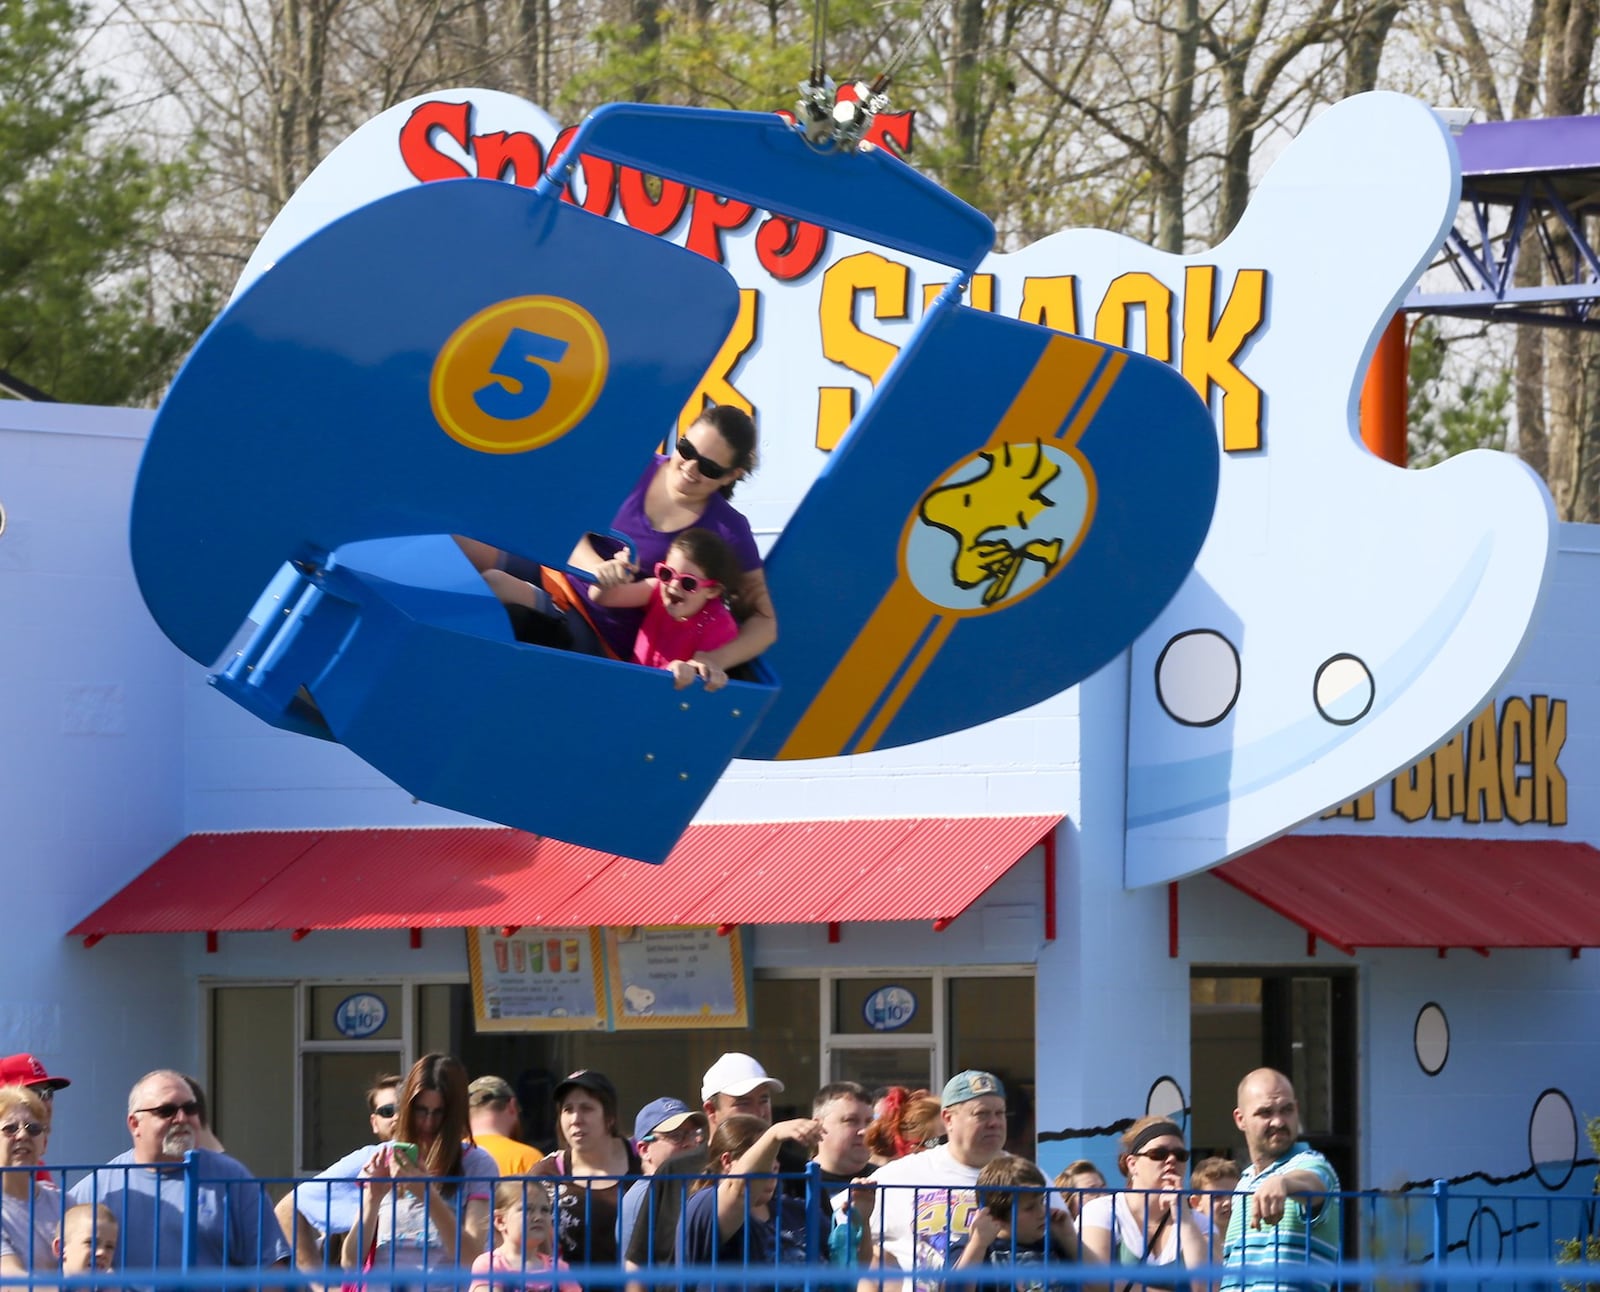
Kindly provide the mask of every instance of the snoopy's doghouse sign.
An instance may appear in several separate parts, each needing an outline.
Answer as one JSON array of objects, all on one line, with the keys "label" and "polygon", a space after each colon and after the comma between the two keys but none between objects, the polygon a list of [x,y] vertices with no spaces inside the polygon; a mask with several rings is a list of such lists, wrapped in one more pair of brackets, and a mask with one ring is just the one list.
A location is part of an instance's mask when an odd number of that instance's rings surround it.
[{"label": "snoopy's doghouse sign", "polygon": [[[464,89],[393,107],[343,143],[289,202],[248,264],[233,304],[197,350],[158,418],[151,449],[181,438],[250,373],[245,409],[268,435],[310,417],[303,390],[353,390],[328,425],[382,424],[350,454],[362,488],[345,496],[294,461],[276,509],[322,502],[329,530],[346,538],[465,533],[549,561],[608,514],[640,458],[709,402],[744,406],[762,426],[762,469],[737,498],[759,533],[777,533],[766,567],[781,630],[756,682],[687,704],[609,662],[529,661],[487,606],[474,608],[471,649],[439,632],[413,651],[401,621],[438,621],[435,591],[466,595],[473,575],[397,598],[393,559],[354,563],[351,592],[316,554],[304,560],[314,593],[354,609],[309,616],[295,641],[262,654],[307,670],[264,683],[232,675],[223,689],[279,726],[309,689],[331,734],[422,798],[595,847],[660,861],[731,758],[807,759],[866,753],[968,729],[1059,694],[1131,648],[1125,882],[1166,881],[1221,862],[1365,790],[1443,738],[1491,692],[1513,663],[1545,586],[1555,518],[1543,485],[1513,457],[1473,452],[1426,472],[1403,472],[1368,455],[1354,429],[1361,381],[1379,334],[1451,225],[1460,189],[1454,146],[1431,110],[1397,94],[1365,94],[1328,110],[1282,155],[1229,239],[1207,252],[1175,257],[1101,230],[1064,231],[1011,254],[993,253],[989,222],[883,155],[823,161],[774,133],[770,175],[723,171],[726,185],[684,183],[729,131],[764,132],[752,113],[697,118],[670,141],[654,117],[608,117],[610,151],[573,144],[570,174],[513,209],[503,186],[434,183],[477,176],[529,189],[569,140],[541,110],[506,94]],[[461,328],[534,306],[582,322],[585,405],[565,420],[542,408],[526,441],[475,445],[425,394]],[[620,744],[602,752],[634,789],[635,812],[593,811],[561,740],[546,740],[559,793],[529,793],[526,774],[484,793],[519,734],[449,685],[464,676],[514,710],[522,672],[547,670],[528,693],[585,718]],[[197,659],[231,627],[195,616],[185,588],[163,586],[169,550],[194,528],[148,459],[135,509],[135,566],[158,623]],[[511,253],[528,239],[567,249],[516,269],[542,289],[511,300],[487,230]],[[836,190],[839,210],[872,213],[824,228],[794,212]],[[352,290],[383,300],[353,327],[334,316]],[[414,442],[418,456],[375,483],[371,463]],[[685,752],[678,763],[626,742],[638,734]],[[236,468],[263,496],[259,445]],[[193,485],[194,465],[167,448],[172,480]],[[671,262],[646,253],[652,238],[696,253]],[[633,160],[671,141],[657,178]],[[593,239],[595,224],[628,226],[627,239]],[[473,513],[444,502],[457,479]],[[757,177],[781,198],[753,200]]]}]

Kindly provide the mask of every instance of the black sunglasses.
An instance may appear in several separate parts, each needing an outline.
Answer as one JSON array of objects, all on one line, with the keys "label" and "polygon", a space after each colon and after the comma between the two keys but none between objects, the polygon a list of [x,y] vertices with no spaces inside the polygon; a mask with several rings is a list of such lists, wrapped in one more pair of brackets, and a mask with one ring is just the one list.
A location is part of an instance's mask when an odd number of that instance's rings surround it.
[{"label": "black sunglasses", "polygon": [[1174,1160],[1181,1164],[1189,1161],[1191,1152],[1186,1148],[1177,1148],[1158,1147],[1145,1150],[1133,1155],[1144,1157],[1155,1162],[1164,1162],[1170,1159]]},{"label": "black sunglasses", "polygon": [[180,1111],[190,1117],[196,1117],[200,1107],[199,1102],[191,1100],[183,1103],[165,1103],[151,1107],[135,1109],[135,1113],[145,1113],[152,1114],[164,1120],[171,1119]]},{"label": "black sunglasses", "polygon": [[374,1107],[372,1111],[373,1115],[385,1118],[395,1117],[398,1106],[393,1102],[389,1102]]},{"label": "black sunglasses", "polygon": [[701,454],[686,436],[682,436],[677,440],[676,451],[686,461],[696,463],[701,474],[712,481],[720,480],[737,468],[721,464]]}]

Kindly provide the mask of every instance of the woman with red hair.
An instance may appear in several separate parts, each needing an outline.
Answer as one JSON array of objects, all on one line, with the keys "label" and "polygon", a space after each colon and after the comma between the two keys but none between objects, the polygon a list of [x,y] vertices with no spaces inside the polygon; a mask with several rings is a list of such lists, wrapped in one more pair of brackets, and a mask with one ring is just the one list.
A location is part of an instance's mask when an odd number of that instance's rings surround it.
[{"label": "woman with red hair", "polygon": [[870,1161],[875,1166],[936,1146],[942,1140],[943,1130],[940,1099],[925,1089],[914,1091],[902,1086],[891,1087],[875,1105],[876,1119],[866,1131],[866,1141],[872,1155]]}]

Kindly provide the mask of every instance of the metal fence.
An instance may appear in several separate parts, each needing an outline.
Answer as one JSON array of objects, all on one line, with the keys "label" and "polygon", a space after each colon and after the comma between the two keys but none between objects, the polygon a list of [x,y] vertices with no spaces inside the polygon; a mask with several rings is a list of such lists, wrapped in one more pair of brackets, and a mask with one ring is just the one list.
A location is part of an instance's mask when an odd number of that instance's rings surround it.
[{"label": "metal fence", "polygon": [[[1266,1265],[1224,1266],[1220,1239],[1179,1268],[1150,1259],[1109,1268],[1051,1246],[1028,1251],[1022,1213],[1043,1194],[1047,1210],[1086,1200],[1065,1190],[1018,1187],[985,1199],[1009,1230],[986,1262],[947,1269],[952,1249],[971,1226],[979,1203],[971,1188],[884,1186],[873,1191],[874,1208],[865,1233],[846,1202],[836,1205],[814,1164],[805,1174],[755,1177],[537,1177],[509,1180],[402,1177],[374,1204],[354,1181],[252,1178],[215,1155],[191,1154],[182,1162],[156,1167],[119,1162],[93,1168],[0,1168],[4,1244],[0,1248],[0,1286],[189,1290],[305,1286],[349,1292],[363,1288],[485,1292],[540,1287],[560,1292],[631,1285],[633,1292],[740,1291],[850,1292],[1001,1288],[1030,1292],[1087,1285],[1115,1292],[1161,1287],[1191,1292],[1230,1287],[1436,1289],[1459,1286],[1600,1292],[1600,1198],[1585,1196],[1456,1190],[1440,1180],[1430,1191],[1342,1193],[1325,1201],[1339,1208],[1343,1241],[1331,1263],[1309,1263],[1303,1229],[1284,1240]],[[501,1232],[547,1206],[571,1267],[552,1269],[537,1251],[474,1270],[472,1261],[501,1243]],[[616,1217],[630,1189],[637,1199],[633,1270],[622,1268]],[[110,1270],[83,1270],[85,1252],[98,1240],[107,1249],[106,1225],[116,1229]],[[718,1190],[697,1188],[726,1178],[743,1182],[730,1209],[718,1207]],[[884,1231],[909,1215],[919,1240],[911,1248]],[[859,1261],[882,1245],[901,1254],[897,1268]],[[353,1242],[342,1237],[365,1214],[369,1224]],[[1121,1235],[1136,1250],[1150,1234]],[[69,1264],[50,1240],[59,1235]]]}]

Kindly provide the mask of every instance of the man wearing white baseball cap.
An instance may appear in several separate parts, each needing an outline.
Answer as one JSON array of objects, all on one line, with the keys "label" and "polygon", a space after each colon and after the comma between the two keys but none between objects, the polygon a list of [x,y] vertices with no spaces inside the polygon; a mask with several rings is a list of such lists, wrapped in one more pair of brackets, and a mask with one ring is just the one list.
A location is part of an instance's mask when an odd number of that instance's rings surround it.
[{"label": "man wearing white baseball cap", "polygon": [[770,1125],[773,1118],[772,1094],[784,1092],[784,1083],[769,1075],[761,1064],[751,1056],[737,1052],[728,1052],[719,1057],[704,1074],[701,1090],[703,1106],[711,1132],[715,1132],[720,1120],[735,1114],[754,1115]]},{"label": "man wearing white baseball cap", "polygon": [[[664,1179],[648,1181],[635,1212],[634,1229],[623,1251],[626,1266],[636,1271],[673,1263],[685,1196],[685,1176],[701,1174],[705,1168],[705,1147],[700,1143],[672,1156],[657,1169]],[[751,1115],[770,1125],[773,1119],[772,1095],[784,1091],[784,1083],[770,1075],[755,1058],[737,1051],[722,1054],[706,1071],[702,1079],[701,1094],[708,1141],[721,1120],[736,1114]],[[780,1151],[779,1170],[789,1172],[804,1171],[805,1155],[786,1155]]]}]

